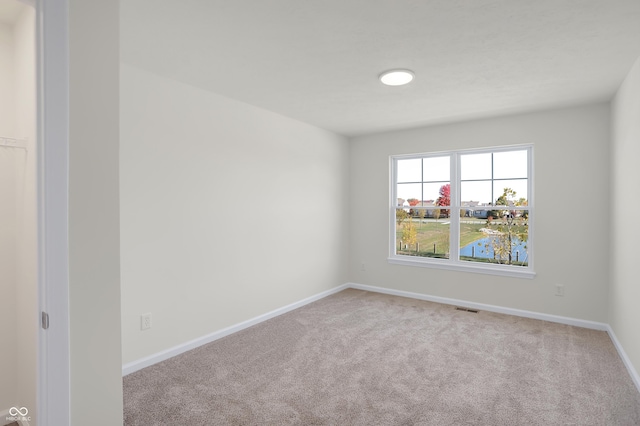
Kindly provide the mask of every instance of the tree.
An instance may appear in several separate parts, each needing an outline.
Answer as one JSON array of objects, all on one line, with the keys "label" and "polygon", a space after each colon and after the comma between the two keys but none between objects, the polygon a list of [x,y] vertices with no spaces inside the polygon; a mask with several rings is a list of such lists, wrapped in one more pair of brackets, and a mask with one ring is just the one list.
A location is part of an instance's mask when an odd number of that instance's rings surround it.
[{"label": "tree", "polygon": [[[505,263],[511,265],[513,262],[513,249],[522,242],[528,241],[528,232],[527,215],[517,213],[521,210],[503,210],[495,212],[503,219],[497,223],[495,229],[496,233],[491,236],[489,244],[485,245],[485,249],[490,247],[493,249],[494,257],[499,263]],[[521,198],[516,201],[516,191],[510,188],[504,188],[503,194],[496,199],[495,206],[520,206],[527,205],[525,199]],[[491,225],[489,219],[487,224]]]},{"label": "tree", "polygon": [[408,212],[403,209],[396,209],[396,220],[398,227],[406,220],[409,215]]},{"label": "tree", "polygon": [[[411,198],[407,200],[408,204],[412,207],[418,205],[420,202],[421,201],[415,198]],[[409,212],[409,213],[411,216],[415,216],[416,215],[416,211],[414,209],[410,209]]]},{"label": "tree", "polygon": [[396,215],[397,229],[402,227],[402,231],[401,242],[411,246],[417,244],[417,230],[415,225],[409,213],[403,209],[396,209]]},{"label": "tree", "polygon": [[[496,200],[495,205],[505,205],[503,206],[515,205],[515,199],[516,193],[513,189],[509,188],[504,188],[503,194],[499,196]],[[521,200],[523,200],[522,197]]]},{"label": "tree", "polygon": [[414,223],[412,219],[410,219],[403,224],[402,239],[403,243],[407,244],[410,246],[414,246],[417,242],[417,230]]},{"label": "tree", "polygon": [[423,219],[424,219],[426,214],[426,210],[424,209],[419,209],[418,212],[419,221],[420,225],[420,229],[422,227]]},{"label": "tree", "polygon": [[[450,199],[450,184],[446,184],[441,186],[439,190],[439,196],[435,204],[439,206],[451,206]],[[441,212],[445,217],[449,217],[449,211],[450,210],[446,209]]]},{"label": "tree", "polygon": [[[526,206],[528,205],[528,201],[524,198],[521,197],[516,204],[516,205],[521,206]],[[522,210],[521,213],[522,217],[526,219],[527,218],[529,213],[528,210]]]}]

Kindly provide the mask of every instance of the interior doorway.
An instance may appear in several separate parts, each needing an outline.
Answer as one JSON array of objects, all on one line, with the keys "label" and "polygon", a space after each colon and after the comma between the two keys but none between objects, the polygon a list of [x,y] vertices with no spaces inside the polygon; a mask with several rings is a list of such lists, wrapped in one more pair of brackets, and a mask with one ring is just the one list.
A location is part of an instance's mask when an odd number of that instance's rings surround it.
[{"label": "interior doorway", "polygon": [[[0,137],[7,131],[3,145],[17,145],[0,147],[8,156],[10,152],[24,157],[23,170],[16,161],[7,170],[22,170],[23,180],[12,177],[36,193],[33,197],[24,190],[20,199],[27,202],[22,214],[13,213],[14,223],[19,220],[25,227],[24,239],[16,238],[13,254],[24,248],[27,252],[18,268],[15,258],[6,270],[0,266],[0,282],[5,283],[2,273],[18,275],[22,273],[29,275],[29,284],[19,287],[24,305],[8,308],[10,327],[0,328],[0,370],[6,365],[16,368],[11,372],[0,371],[0,383],[5,387],[4,375],[21,389],[0,394],[0,424],[16,422],[8,418],[20,416],[23,426],[70,425],[70,355],[69,344],[68,225],[69,79],[69,16],[68,0],[0,0],[0,38],[6,47],[11,46],[11,57],[17,50],[34,61],[31,66],[14,70],[15,65],[4,67],[6,75],[0,74],[0,102],[2,98],[12,99],[13,107],[7,107],[7,128],[0,127]],[[28,111],[34,117],[26,135],[14,136],[19,129],[15,121],[19,109]],[[0,285],[0,302],[11,296],[7,303],[0,303],[0,310],[10,303],[16,304],[16,286]],[[15,78],[25,83],[31,93],[27,96],[8,95],[18,90]],[[24,13],[30,15],[30,28],[16,24],[16,18]],[[47,312],[52,321],[46,330],[39,325],[42,312]],[[19,28],[24,37],[12,34]],[[4,110],[0,110],[0,122],[5,117]],[[31,47],[23,50],[13,43]],[[25,324],[25,330],[18,328],[17,323]],[[9,62],[0,57],[0,63]]]},{"label": "interior doorway", "polygon": [[36,425],[38,376],[38,311],[39,307],[38,282],[38,235],[37,186],[38,164],[36,10],[34,6],[18,0],[0,0],[0,291],[2,303],[0,310],[0,392],[0,425],[17,423],[21,425]]}]

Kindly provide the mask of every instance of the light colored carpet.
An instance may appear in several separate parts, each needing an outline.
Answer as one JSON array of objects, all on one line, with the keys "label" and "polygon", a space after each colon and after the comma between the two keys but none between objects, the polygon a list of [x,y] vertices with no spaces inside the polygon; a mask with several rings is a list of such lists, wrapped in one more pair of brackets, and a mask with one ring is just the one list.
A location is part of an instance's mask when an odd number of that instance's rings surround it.
[{"label": "light colored carpet", "polygon": [[124,377],[124,412],[126,425],[505,425],[640,425],[640,397],[606,332],[486,312],[472,313],[455,310],[452,306],[350,289]]}]

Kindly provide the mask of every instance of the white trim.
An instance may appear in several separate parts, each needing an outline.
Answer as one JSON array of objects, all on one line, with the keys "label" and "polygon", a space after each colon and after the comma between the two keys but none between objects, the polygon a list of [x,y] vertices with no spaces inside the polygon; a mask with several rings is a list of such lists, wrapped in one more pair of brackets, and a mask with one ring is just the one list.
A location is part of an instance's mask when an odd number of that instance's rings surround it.
[{"label": "white trim", "polygon": [[[521,211],[532,210],[532,207],[528,206],[503,206],[499,205],[487,206],[480,205],[476,206],[460,206],[456,207],[460,209],[475,210],[484,210],[488,211],[493,210],[506,210]],[[429,205],[423,206],[416,205],[407,207],[411,209],[418,210],[432,210],[441,209],[441,206],[433,205]],[[404,206],[395,206],[394,209],[407,208]],[[467,223],[471,222],[464,219],[460,223]],[[562,208],[562,205],[558,205],[557,208]],[[442,221],[447,220],[445,219],[441,219]]]},{"label": "white trim", "polygon": [[640,391],[640,376],[634,367],[619,341],[616,336],[611,326],[607,324],[607,332],[613,343],[627,370],[630,375],[633,382],[639,393]]},{"label": "white trim", "polygon": [[[535,207],[534,196],[534,173],[533,166],[534,144],[523,144],[481,148],[410,154],[390,155],[389,160],[390,179],[389,246],[388,262],[393,264],[469,272],[475,273],[522,278],[535,278],[534,259],[534,211]],[[508,151],[527,151],[527,194],[528,206],[520,206],[516,210],[529,210],[528,224],[529,228],[527,246],[527,266],[506,266],[494,263],[472,262],[460,259],[460,210],[467,207],[460,205],[461,167],[461,156],[470,154],[510,152]],[[450,161],[449,181],[451,202],[449,219],[450,223],[449,246],[450,254],[448,258],[434,258],[419,256],[412,256],[397,254],[397,237],[396,210],[403,207],[397,205],[398,196],[397,191],[397,162],[400,160],[434,158],[448,156]],[[479,210],[498,210],[500,206],[479,206]],[[428,210],[436,210],[436,206],[417,206],[412,208]]]},{"label": "white trim", "polygon": [[123,377],[139,370],[170,358],[185,352],[247,328],[267,320],[278,316],[346,289],[350,286],[347,283],[339,286],[285,306],[264,314],[193,340],[184,343],[138,360],[123,365],[122,370]]},{"label": "white trim", "polygon": [[504,265],[490,264],[459,261],[440,261],[433,259],[421,257],[401,256],[388,257],[388,263],[407,266],[411,266],[427,268],[431,268],[474,273],[486,274],[490,275],[532,279],[536,276],[535,272],[524,267]]},{"label": "white trim", "polygon": [[69,302],[68,275],[68,150],[69,128],[69,69],[68,0],[38,0],[36,10],[38,95],[37,140],[38,173],[37,183],[38,223],[38,286],[39,310],[48,312],[51,326],[46,331],[39,327],[38,356],[37,412],[38,424],[42,426],[55,425],[69,425],[71,409],[70,396]]},{"label": "white trim", "polygon": [[354,283],[347,283],[342,285],[243,322],[226,328],[197,339],[192,340],[136,361],[123,365],[122,370],[124,376],[195,348],[214,341],[262,322],[349,288],[445,304],[533,319],[546,321],[607,332],[630,375],[632,380],[640,393],[640,377],[634,367],[609,324],[560,316],[479,303],[462,300],[429,295]]},{"label": "white trim", "polygon": [[557,323],[586,328],[603,331],[608,331],[608,324],[597,322],[547,314],[504,307],[473,302],[456,299],[442,297],[391,289],[353,283],[348,283],[348,287],[361,290],[428,301],[445,304],[492,312],[527,318],[542,320]]},{"label": "white trim", "polygon": [[517,150],[524,150],[535,145],[532,143],[524,143],[526,144],[500,145],[487,147],[446,150],[440,151],[411,153],[403,154],[395,154],[391,156],[392,158],[403,159],[407,159],[427,157],[434,156],[432,157],[451,155],[456,153],[467,154],[478,154],[494,152],[501,152]]},{"label": "white trim", "polygon": [[450,181],[449,185],[450,193],[450,207],[449,211],[450,233],[449,232],[450,240],[450,259],[442,259],[443,262],[446,261],[456,264],[461,263],[459,258],[460,248],[460,217],[459,215],[461,202],[461,167],[460,154],[456,152],[450,156]]}]

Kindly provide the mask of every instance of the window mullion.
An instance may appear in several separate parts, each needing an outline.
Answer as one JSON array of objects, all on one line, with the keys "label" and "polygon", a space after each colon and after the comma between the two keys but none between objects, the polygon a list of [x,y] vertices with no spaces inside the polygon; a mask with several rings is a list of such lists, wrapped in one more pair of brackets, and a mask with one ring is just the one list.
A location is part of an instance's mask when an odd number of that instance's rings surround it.
[{"label": "window mullion", "polygon": [[450,159],[451,163],[450,170],[450,249],[449,257],[451,261],[459,262],[460,220],[459,208],[460,204],[460,169],[459,171],[460,155],[457,153],[453,153]]},{"label": "window mullion", "polygon": [[534,244],[535,227],[534,223],[535,219],[534,174],[533,161],[533,149],[531,146],[527,148],[527,186],[528,194],[527,194],[529,210],[528,227],[528,256],[529,260],[528,265],[532,270],[534,266],[534,252],[535,242]]},{"label": "window mullion", "polygon": [[398,202],[397,201],[397,158],[392,158],[390,164],[391,171],[392,175],[392,182],[390,204],[390,211],[389,215],[390,223],[390,255],[395,257],[396,253],[396,246],[395,242],[396,238],[396,210]]},{"label": "window mullion", "polygon": [[494,154],[492,151],[491,156],[491,197],[490,201],[492,205],[495,203],[496,197],[495,199],[494,188]]},{"label": "window mullion", "polygon": [[424,158],[422,158],[421,161],[421,182],[420,195],[421,193],[420,202],[420,206],[424,205],[423,204],[424,196]]},{"label": "window mullion", "polygon": [[[504,147],[396,156],[392,156],[389,164],[391,173],[391,195],[389,217],[390,263],[509,276],[532,278],[535,274],[533,270],[533,243],[535,209],[534,205],[533,146],[510,146]],[[507,241],[499,235],[505,235],[504,227],[508,226],[510,236],[513,224],[504,218],[483,219],[498,206],[502,210],[528,211],[528,220],[521,221],[522,215],[512,216],[519,221],[515,230],[517,237],[523,234],[527,244],[523,247],[513,246],[511,237]],[[496,187],[511,186],[507,181],[516,181],[518,193],[528,193],[524,197],[528,204],[517,206],[506,203],[496,206],[496,198],[502,192]],[[421,202],[438,196],[436,189],[449,183],[450,201],[448,208],[435,201],[410,207],[398,206],[398,196],[404,199],[419,198]],[[502,171],[497,176],[493,166],[510,167],[522,164],[523,152],[515,153],[517,157],[502,155],[499,159],[493,154],[527,149],[526,179],[522,177],[522,172],[509,174]],[[465,201],[471,202],[462,207],[462,163],[465,159],[465,176],[470,179],[465,180]],[[459,216],[468,209],[484,211],[468,220]],[[415,217],[397,216],[399,208],[408,212],[413,209]],[[466,155],[491,154],[475,161],[471,156],[468,168]],[[489,175],[474,172],[479,165],[484,170],[491,168]],[[511,256],[505,257],[510,247],[516,258],[513,264]],[[450,213],[448,218],[441,217],[438,213],[447,209]],[[449,229],[448,241],[442,231],[445,226]],[[472,203],[476,193],[481,194],[479,200]],[[527,256],[519,263],[518,254]],[[477,246],[467,247],[471,242],[478,242]],[[515,157],[519,163],[507,163]],[[466,182],[481,182],[467,186]],[[526,190],[523,185],[522,180],[526,180]],[[442,170],[449,167],[449,174]],[[489,182],[488,188],[482,182]],[[466,247],[462,247],[461,237]],[[492,197],[485,202],[487,196]]]}]

